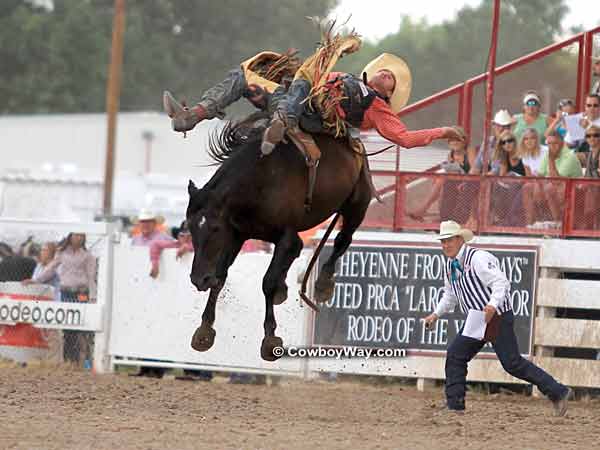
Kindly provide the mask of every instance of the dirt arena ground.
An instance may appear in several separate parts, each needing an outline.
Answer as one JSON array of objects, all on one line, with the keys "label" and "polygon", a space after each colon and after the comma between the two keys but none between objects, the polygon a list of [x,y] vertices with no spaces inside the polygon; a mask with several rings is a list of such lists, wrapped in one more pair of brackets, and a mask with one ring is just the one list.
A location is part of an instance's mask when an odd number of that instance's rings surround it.
[{"label": "dirt arena ground", "polygon": [[463,416],[450,415],[435,408],[442,400],[442,391],[437,387],[421,394],[413,386],[342,381],[338,382],[286,380],[275,386],[230,385],[222,378],[209,383],[176,380],[172,377],[161,380],[130,377],[123,375],[100,375],[49,367],[24,368],[0,366],[0,449],[295,449],[512,449],[598,449],[598,425],[600,421],[600,400],[572,402],[567,417],[555,418],[549,401],[518,395],[487,395],[469,393],[468,412]]}]

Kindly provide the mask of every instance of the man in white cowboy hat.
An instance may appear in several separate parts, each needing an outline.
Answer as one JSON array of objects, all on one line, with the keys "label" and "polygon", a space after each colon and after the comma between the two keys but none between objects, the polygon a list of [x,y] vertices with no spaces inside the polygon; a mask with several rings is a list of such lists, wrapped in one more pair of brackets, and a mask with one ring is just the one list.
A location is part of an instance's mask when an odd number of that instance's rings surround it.
[{"label": "man in white cowboy hat", "polygon": [[172,240],[171,237],[157,229],[157,216],[148,209],[142,209],[138,215],[139,234],[133,237],[132,242],[133,245],[147,246],[149,247],[153,242],[161,240]]},{"label": "man in white cowboy hat", "polygon": [[441,242],[443,252],[446,257],[444,294],[433,313],[424,319],[427,327],[431,327],[442,315],[452,310],[458,304],[463,313],[469,314],[471,310],[484,311],[484,319],[487,325],[484,340],[464,335],[464,327],[448,347],[445,368],[446,379],[445,388],[448,410],[462,412],[465,408],[467,364],[481,349],[487,341],[491,342],[497,356],[505,370],[513,376],[534,384],[552,401],[557,415],[562,416],[566,413],[568,400],[572,390],[558,382],[546,372],[521,356],[519,351],[513,326],[514,320],[510,298],[510,283],[501,269],[497,258],[487,251],[465,245],[474,237],[472,232],[453,221],[441,222],[438,238]]},{"label": "man in white cowboy hat", "polygon": [[[372,61],[363,69],[362,79],[346,73],[331,72],[317,86],[314,82],[315,77],[310,70],[300,68],[287,93],[278,104],[273,121],[265,133],[261,150],[264,155],[270,154],[286,133],[298,133],[302,116],[314,108],[321,117],[325,131],[338,136],[349,128],[355,128],[363,130],[376,129],[383,137],[405,148],[428,145],[434,139],[462,139],[459,134],[452,126],[414,131],[410,131],[396,115],[406,103],[410,94],[411,78],[409,68],[402,59],[389,53],[384,53]],[[314,146],[314,142],[304,144]]]},{"label": "man in white cowboy hat", "polygon": [[504,109],[500,109],[496,113],[492,122],[492,135],[489,136],[487,146],[483,142],[481,145],[475,161],[470,171],[470,174],[479,174],[482,172],[484,160],[484,152],[487,152],[488,158],[488,169],[494,174],[499,174],[500,168],[500,162],[491,160],[496,146],[496,142],[500,135],[505,131],[511,130],[514,124],[514,119],[508,110]]}]

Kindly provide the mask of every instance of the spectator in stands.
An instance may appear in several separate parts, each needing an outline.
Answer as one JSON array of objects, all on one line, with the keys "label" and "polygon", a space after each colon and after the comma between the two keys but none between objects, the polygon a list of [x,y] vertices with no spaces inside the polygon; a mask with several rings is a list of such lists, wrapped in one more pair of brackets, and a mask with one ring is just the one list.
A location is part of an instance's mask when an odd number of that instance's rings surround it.
[{"label": "spectator in stands", "polygon": [[485,152],[487,152],[488,158],[488,167],[485,172],[497,175],[500,169],[499,161],[493,161],[492,155],[496,146],[496,142],[503,131],[511,130],[514,122],[512,117],[507,110],[499,110],[494,117],[492,125],[492,134],[489,138],[487,144],[482,143],[480,147],[476,158],[470,170],[470,174],[480,174],[482,171]]},{"label": "spectator in stands", "polygon": [[559,101],[557,106],[557,110],[554,117],[552,121],[546,130],[544,136],[553,131],[558,131],[565,140],[568,141],[566,125],[565,126],[564,120],[565,116],[575,114],[576,111],[574,102],[570,99],[566,98]]},{"label": "spectator in stands", "polygon": [[541,144],[539,135],[536,129],[532,128],[527,128],[524,132],[518,146],[518,154],[521,158],[525,166],[529,167],[532,176],[538,175],[540,170],[542,161],[548,152],[547,146]]},{"label": "spectator in stands", "polygon": [[595,56],[597,57],[593,57],[593,76],[597,78],[598,78],[593,85],[590,94],[600,95],[600,56]]},{"label": "spectator in stands", "polygon": [[148,210],[142,209],[138,217],[140,233],[132,238],[132,245],[150,246],[152,242],[162,240],[169,241],[173,239],[165,233],[157,229],[157,216]]},{"label": "spectator in stands", "polygon": [[[590,150],[587,155],[587,159],[585,169],[585,178],[600,179],[600,125],[590,125],[586,131],[586,139],[589,145]],[[597,186],[586,186],[584,206],[584,216],[587,229],[596,229],[600,228],[600,203],[598,199],[600,198],[600,188]]]},{"label": "spectator in stands", "polygon": [[53,277],[43,283],[39,280],[39,276],[45,271],[48,266],[55,258],[57,247],[54,242],[47,242],[42,245],[38,259],[38,262],[34,270],[32,277],[27,279],[23,280],[23,284],[30,284],[37,283],[46,284],[52,286],[54,290],[54,297],[56,301],[60,301],[60,281],[58,273],[54,272]]},{"label": "spectator in stands", "polygon": [[531,171],[529,167],[525,165],[518,151],[516,135],[509,131],[504,131],[500,136],[493,157],[494,161],[499,161],[500,166],[499,175],[502,176],[514,175],[519,176],[531,176]]},{"label": "spectator in stands", "polygon": [[[434,179],[432,190],[428,198],[423,202],[421,206],[412,212],[408,213],[409,217],[421,222],[424,216],[434,203],[440,199],[439,206],[439,221],[454,220],[464,225],[470,216],[471,209],[470,198],[465,199],[464,192],[469,190],[467,186],[467,182],[460,180],[449,180],[441,177]],[[464,140],[449,140],[450,153],[446,162],[442,163],[441,168],[444,173],[459,174],[464,175],[469,173],[470,169],[467,147],[468,138],[463,129],[459,127],[454,127],[462,136]]]},{"label": "spectator in stands", "polygon": [[[586,98],[584,112],[576,115],[579,119],[579,123],[582,128],[587,129],[591,124],[600,125],[600,95],[594,94],[589,94]],[[589,151],[589,147],[586,139],[578,140],[568,134],[565,139],[568,146],[574,150],[581,164],[585,166],[587,159],[587,154]]]},{"label": "spectator in stands", "polygon": [[545,143],[545,132],[551,121],[550,117],[541,112],[541,100],[538,94],[535,91],[531,90],[526,92],[523,98],[523,112],[514,116],[515,124],[513,131],[517,139],[520,140],[525,129],[530,128],[535,128],[542,139],[542,143]]},{"label": "spectator in stands", "polygon": [[[532,176],[539,176],[541,165],[542,160],[547,157],[548,149],[546,145],[541,145],[538,133],[534,128],[527,128],[524,132],[518,148],[518,152],[525,166],[529,167]],[[531,225],[534,221],[536,209],[535,196],[535,192],[540,186],[536,183],[525,183],[523,186],[523,205],[525,209],[525,215],[526,225]]]},{"label": "spectator in stands", "polygon": [[[565,147],[562,136],[558,132],[554,131],[547,136],[548,153],[542,160],[539,175],[545,177],[582,177],[582,168],[578,159],[572,151]],[[551,212],[553,221],[558,221],[562,216],[561,212],[564,201],[564,189],[562,184],[547,183],[537,191],[536,200],[545,200]]]},{"label": "spectator in stands", "polygon": [[[69,233],[67,237],[59,246],[57,254],[41,273],[37,274],[36,280],[41,283],[47,283],[58,275],[60,282],[61,301],[73,303],[86,302],[95,302],[96,296],[96,272],[97,264],[96,259],[86,248],[86,235],[81,233]],[[91,349],[94,333],[69,330],[64,330],[64,360],[76,362],[91,361]]]},{"label": "spectator in stands", "polygon": [[[490,205],[493,216],[493,223],[506,226],[524,226],[525,218],[523,195],[523,183],[495,181],[492,186],[492,192]],[[510,131],[504,131],[499,137],[493,157],[494,161],[499,161],[500,167],[499,176],[531,176],[531,171],[529,167],[525,165],[518,151],[517,140],[515,135]]]},{"label": "spectator in stands", "polygon": [[150,276],[153,278],[157,278],[159,273],[159,262],[162,251],[167,248],[176,248],[176,259],[180,258],[187,253],[195,251],[194,250],[191,240],[191,235],[186,221],[183,221],[181,225],[177,230],[175,236],[176,240],[156,240],[150,244],[150,251],[151,269]]}]

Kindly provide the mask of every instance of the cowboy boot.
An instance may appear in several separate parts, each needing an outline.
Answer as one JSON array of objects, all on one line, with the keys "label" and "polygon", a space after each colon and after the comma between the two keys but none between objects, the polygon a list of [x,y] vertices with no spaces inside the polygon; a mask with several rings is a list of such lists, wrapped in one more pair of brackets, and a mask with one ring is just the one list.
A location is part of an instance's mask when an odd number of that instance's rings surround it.
[{"label": "cowboy boot", "polygon": [[172,127],[174,131],[181,132],[185,132],[193,129],[195,125],[206,118],[206,112],[202,106],[198,105],[190,109],[176,101],[169,91],[165,91],[163,95],[163,105],[166,112],[172,120]]},{"label": "cowboy boot", "polygon": [[285,114],[280,111],[276,111],[270,125],[265,131],[261,147],[261,152],[264,157],[271,154],[277,144],[278,144],[283,140],[286,129],[286,121]]},{"label": "cowboy boot", "polygon": [[299,118],[305,110],[305,102],[311,90],[311,85],[307,80],[301,79],[295,79],[289,87],[287,94],[283,95],[278,104],[271,124],[264,133],[261,149],[263,156],[269,155],[277,145],[283,140],[286,129],[291,130],[297,129]]}]

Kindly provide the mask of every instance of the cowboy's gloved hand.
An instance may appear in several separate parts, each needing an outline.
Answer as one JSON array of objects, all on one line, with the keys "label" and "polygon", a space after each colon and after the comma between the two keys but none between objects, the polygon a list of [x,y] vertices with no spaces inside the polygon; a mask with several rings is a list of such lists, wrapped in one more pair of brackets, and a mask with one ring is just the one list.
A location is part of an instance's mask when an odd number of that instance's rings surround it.
[{"label": "cowboy's gloved hand", "polygon": [[250,84],[246,90],[243,95],[246,98],[257,108],[262,110],[266,110],[268,106],[269,93],[260,86],[255,84]]},{"label": "cowboy's gloved hand", "polygon": [[452,127],[443,127],[443,132],[442,139],[455,140],[459,141],[464,142],[464,137],[456,128]]}]

